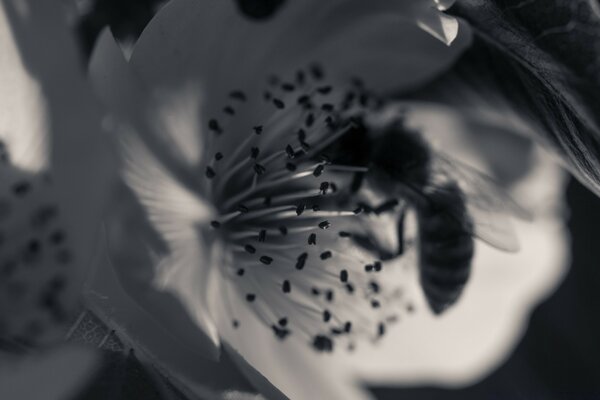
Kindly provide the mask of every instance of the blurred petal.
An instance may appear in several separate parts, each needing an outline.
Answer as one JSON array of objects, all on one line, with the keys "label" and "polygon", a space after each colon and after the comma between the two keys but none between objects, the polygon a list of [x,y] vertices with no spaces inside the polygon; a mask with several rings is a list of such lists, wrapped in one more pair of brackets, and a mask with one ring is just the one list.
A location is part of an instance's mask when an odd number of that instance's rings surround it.
[{"label": "blurred petal", "polygon": [[4,325],[2,335],[12,336],[28,344],[50,341],[62,337],[64,326],[78,306],[80,285],[93,253],[101,216],[107,203],[114,177],[114,164],[109,143],[102,128],[102,114],[88,85],[80,65],[75,41],[67,27],[60,7],[38,2],[17,2],[5,0],[0,10],[1,82],[4,88],[2,102],[0,142],[5,146],[0,164],[0,199],[2,211],[0,218],[10,234],[1,232],[3,247],[0,252],[0,264],[3,276],[1,319]]},{"label": "blurred petal", "polygon": [[34,399],[63,400],[73,398],[84,386],[96,371],[99,359],[98,355],[88,348],[71,346],[73,347],[60,347],[49,352],[32,356],[26,356],[9,364],[0,362],[0,399]]}]

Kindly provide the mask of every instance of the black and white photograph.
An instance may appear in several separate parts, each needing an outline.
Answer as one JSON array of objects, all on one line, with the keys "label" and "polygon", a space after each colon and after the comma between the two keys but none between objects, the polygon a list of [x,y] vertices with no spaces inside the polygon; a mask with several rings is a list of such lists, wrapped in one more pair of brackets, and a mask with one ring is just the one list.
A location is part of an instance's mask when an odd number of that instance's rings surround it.
[{"label": "black and white photograph", "polygon": [[0,400],[600,400],[600,0],[0,0]]}]

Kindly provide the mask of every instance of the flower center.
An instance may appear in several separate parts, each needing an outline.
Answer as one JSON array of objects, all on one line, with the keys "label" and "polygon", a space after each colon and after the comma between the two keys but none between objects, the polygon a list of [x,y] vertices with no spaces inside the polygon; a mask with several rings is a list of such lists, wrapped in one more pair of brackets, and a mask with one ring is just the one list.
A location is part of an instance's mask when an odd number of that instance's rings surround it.
[{"label": "flower center", "polygon": [[[211,137],[208,144],[210,161],[205,168],[206,190],[221,215],[210,224],[231,250],[232,260],[225,274],[243,294],[258,317],[282,340],[293,333],[303,336],[319,351],[332,351],[337,341],[345,341],[347,349],[354,349],[356,335],[378,338],[384,335],[387,324],[397,320],[401,294],[399,283],[389,280],[385,285],[379,278],[384,266],[375,255],[356,245],[353,236],[361,233],[376,208],[368,208],[368,214],[356,193],[356,180],[369,171],[366,164],[356,163],[348,165],[336,162],[335,144],[356,130],[365,129],[361,121],[364,114],[380,107],[382,102],[370,93],[358,78],[340,87],[327,82],[321,66],[313,65],[307,69],[297,71],[293,80],[285,81],[273,75],[257,101],[238,89],[230,93],[230,103],[223,108],[225,118],[208,120]],[[396,212],[399,201],[387,199],[377,213]],[[243,116],[255,117],[256,113],[268,116],[262,125]],[[234,327],[241,324],[234,318]]]}]

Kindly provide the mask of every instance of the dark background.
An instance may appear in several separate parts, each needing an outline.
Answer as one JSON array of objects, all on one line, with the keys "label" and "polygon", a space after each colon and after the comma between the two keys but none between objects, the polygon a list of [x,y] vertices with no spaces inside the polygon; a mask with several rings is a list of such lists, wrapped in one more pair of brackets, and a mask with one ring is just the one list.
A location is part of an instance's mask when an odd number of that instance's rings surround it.
[{"label": "dark background", "polygon": [[[571,181],[566,196],[571,212],[568,225],[572,235],[572,263],[570,271],[556,292],[547,300],[537,307],[532,315],[526,335],[508,361],[494,373],[479,383],[461,390],[450,390],[431,387],[420,387],[408,389],[372,388],[378,398],[383,399],[517,399],[600,399],[600,303],[600,298],[597,294],[600,287],[600,269],[596,260],[600,260],[600,241],[597,233],[600,226],[600,201],[577,182]],[[121,38],[132,38],[138,35],[152,15],[155,8],[162,0],[98,0],[82,18],[78,30],[84,52],[88,55],[95,38],[102,27],[110,24],[115,34]],[[248,12],[259,18],[269,15],[269,7],[279,4],[282,0],[266,0],[253,2],[254,6],[247,8],[242,0],[235,0]],[[143,377],[134,373],[132,379]]]}]

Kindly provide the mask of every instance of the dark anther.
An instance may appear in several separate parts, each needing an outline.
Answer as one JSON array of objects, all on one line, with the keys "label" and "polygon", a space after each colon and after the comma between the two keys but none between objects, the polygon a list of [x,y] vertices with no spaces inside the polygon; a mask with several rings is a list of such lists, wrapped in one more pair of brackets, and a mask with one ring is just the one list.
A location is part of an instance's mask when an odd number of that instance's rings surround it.
[{"label": "dark anther", "polygon": [[290,293],[291,291],[291,285],[289,281],[288,280],[284,280],[283,282],[282,289],[284,293]]},{"label": "dark anther", "polygon": [[283,83],[281,86],[284,91],[290,92],[295,90],[295,86],[293,84],[287,83]]},{"label": "dark anther", "polygon": [[229,106],[227,106],[223,108],[223,112],[229,115],[235,115],[235,111],[233,107]]},{"label": "dark anther", "polygon": [[288,319],[284,317],[278,320],[278,324],[283,327],[287,326],[288,322]]},{"label": "dark anther", "polygon": [[237,275],[239,276],[243,276],[245,272],[246,271],[242,268],[239,268],[237,271]]},{"label": "dark anther", "polygon": [[333,327],[333,328],[330,329],[330,332],[335,336],[337,336],[343,334],[343,333],[342,329]]},{"label": "dark anther", "polygon": [[218,221],[213,220],[213,221],[210,222],[210,224],[213,228],[217,229],[221,227],[221,223]]},{"label": "dark anther", "polygon": [[357,215],[363,212],[363,210],[364,210],[362,206],[360,206],[353,210],[353,212],[356,216]]},{"label": "dark anther", "polygon": [[312,76],[315,80],[320,80],[324,78],[324,74],[323,70],[321,66],[315,63],[309,66],[309,70]]},{"label": "dark anther", "polygon": [[288,144],[285,149],[285,150],[287,154],[288,158],[292,159],[295,158],[295,154],[294,150],[291,145]]},{"label": "dark anther", "polygon": [[327,260],[329,257],[330,259],[333,254],[328,250],[323,252],[322,252],[320,256],[318,257],[321,257],[321,260]]},{"label": "dark anther", "polygon": [[245,251],[249,253],[250,254],[255,254],[256,252],[256,248],[251,245],[248,244],[244,246]]},{"label": "dark anther", "polygon": [[315,213],[316,212],[320,210],[320,206],[318,204],[314,204],[312,207],[312,209]]},{"label": "dark anther", "polygon": [[254,132],[256,135],[260,135],[263,131],[263,127],[260,125],[258,126],[254,126],[253,128]]},{"label": "dark anther", "polygon": [[219,134],[222,133],[222,129],[216,119],[210,119],[208,123],[208,126],[210,130],[214,132]]},{"label": "dark anther", "polygon": [[303,150],[303,151],[308,152],[310,149],[310,145],[305,141],[301,141],[299,142]]},{"label": "dark anther", "polygon": [[328,190],[330,185],[329,182],[322,182],[319,189],[323,195],[326,194],[327,190]]},{"label": "dark anther", "polygon": [[325,294],[325,297],[328,302],[332,302],[334,299],[334,292],[331,290],[327,290]]},{"label": "dark anther", "polygon": [[210,179],[214,178],[216,174],[213,168],[209,166],[207,166],[205,172],[205,176],[209,179]]},{"label": "dark anther", "polygon": [[379,293],[380,291],[380,287],[378,283],[374,281],[370,281],[369,284],[369,286],[374,293]]},{"label": "dark anther", "polygon": [[281,226],[278,228],[281,234],[285,236],[286,235],[288,234],[288,230],[287,227],[283,226]]},{"label": "dark anther", "polygon": [[379,308],[380,306],[380,302],[377,300],[372,300],[371,303],[371,307],[374,308]]},{"label": "dark anther", "polygon": [[288,162],[287,164],[286,162],[286,169],[291,172],[292,172],[296,170],[296,165],[292,163]]},{"label": "dark anther", "polygon": [[374,264],[374,269],[376,272],[380,272],[382,270],[383,266],[381,262],[380,261],[376,261]]},{"label": "dark anther", "polygon": [[263,97],[266,101],[271,100],[272,96],[272,94],[268,91],[266,91],[263,93]]},{"label": "dark anther", "polygon": [[311,294],[315,296],[321,295],[320,294],[320,290],[314,287],[312,288],[311,289]]},{"label": "dark anther", "polygon": [[308,238],[308,244],[311,245],[316,245],[316,235],[315,233],[311,233]]},{"label": "dark anther", "polygon": [[248,302],[252,302],[256,299],[256,295],[251,293],[246,295],[246,299]]},{"label": "dark anther", "polygon": [[347,238],[351,236],[351,234],[349,232],[341,231],[338,234],[339,236],[343,238]]},{"label": "dark anther", "polygon": [[346,321],[348,322],[345,322],[344,326],[344,330],[346,333],[350,333],[352,328],[352,324],[351,321]]},{"label": "dark anther", "polygon": [[266,233],[267,233],[265,229],[261,229],[258,236],[258,241],[261,242],[265,242],[266,238]]},{"label": "dark anther", "polygon": [[378,336],[380,337],[384,335],[385,333],[385,328],[386,328],[384,323],[382,322],[378,324]]},{"label": "dark anther", "polygon": [[352,283],[347,283],[345,286],[347,291],[349,294],[353,294],[355,290],[354,285],[350,284]]},{"label": "dark anther", "polygon": [[332,352],[333,350],[334,345],[332,340],[328,337],[324,335],[316,335],[313,339],[313,346],[317,351],[324,352]]},{"label": "dark anther", "polygon": [[370,272],[373,271],[373,265],[369,264],[365,265],[365,270],[366,272]]},{"label": "dark anther", "polygon": [[12,188],[15,195],[19,196],[23,196],[27,194],[30,190],[31,189],[31,185],[27,182],[21,181],[23,182],[18,182],[14,184]]},{"label": "dark anther", "polygon": [[332,224],[328,221],[327,220],[323,221],[318,224],[319,228],[324,229],[324,230],[329,228],[331,225]]},{"label": "dark anther", "polygon": [[305,210],[305,205],[303,204],[299,204],[296,208],[296,213],[299,217]]},{"label": "dark anther", "polygon": [[229,95],[231,98],[237,100],[242,101],[246,101],[247,99],[245,93],[241,91],[237,90],[236,91],[232,91]]},{"label": "dark anther", "polygon": [[214,157],[216,161],[220,161],[223,157],[223,154],[221,152],[217,152]]},{"label": "dark anther", "polygon": [[324,169],[324,165],[320,164],[314,169],[313,174],[315,177],[319,177],[322,173]]},{"label": "dark anther", "polygon": [[344,283],[346,283],[348,280],[348,274],[347,270],[341,270],[340,273],[340,281]]},{"label": "dark anther", "polygon": [[334,106],[333,105],[329,103],[326,103],[321,106],[322,111],[331,112],[334,110]]},{"label": "dark anther", "polygon": [[299,129],[297,133],[298,139],[298,140],[302,142],[303,141],[306,139],[306,132],[303,128]]},{"label": "dark anther", "polygon": [[259,260],[264,264],[266,265],[270,265],[272,263],[273,259],[271,257],[267,256],[261,256]]},{"label": "dark anther", "polygon": [[242,213],[247,213],[249,211],[248,207],[244,206],[246,205],[240,204],[237,207],[237,211],[241,212]]},{"label": "dark anther", "polygon": [[239,326],[239,321],[237,319],[233,319],[232,322],[232,324],[233,328],[237,329]]},{"label": "dark anther", "polygon": [[323,321],[325,322],[329,322],[331,318],[331,314],[330,311],[326,310],[324,310],[323,313]]},{"label": "dark anther", "polygon": [[265,167],[258,163],[257,162],[254,166],[254,170],[257,175],[261,175],[265,173],[266,171]]},{"label": "dark anther", "polygon": [[298,104],[302,105],[306,104],[310,101],[310,97],[307,95],[302,95],[298,97],[297,102]]},{"label": "dark anther", "polygon": [[306,118],[305,120],[305,124],[309,129],[314,123],[315,119],[314,114],[310,113],[309,113]]},{"label": "dark anther", "polygon": [[317,90],[320,94],[324,94],[324,95],[328,94],[332,91],[332,87],[330,86],[324,86],[317,88]]},{"label": "dark anther", "polygon": [[298,256],[295,268],[298,270],[302,270],[304,268],[306,261],[308,257],[308,253],[304,252]]},{"label": "dark anther", "polygon": [[276,325],[272,325],[273,332],[274,332],[277,337],[281,340],[285,339],[290,333],[290,330],[285,328],[282,328]]},{"label": "dark anther", "polygon": [[285,108],[285,104],[282,100],[275,98],[273,99],[273,103],[278,109],[282,109]]},{"label": "dark anther", "polygon": [[260,152],[260,149],[257,147],[252,147],[251,150],[250,154],[251,158],[255,159],[259,156]]}]

